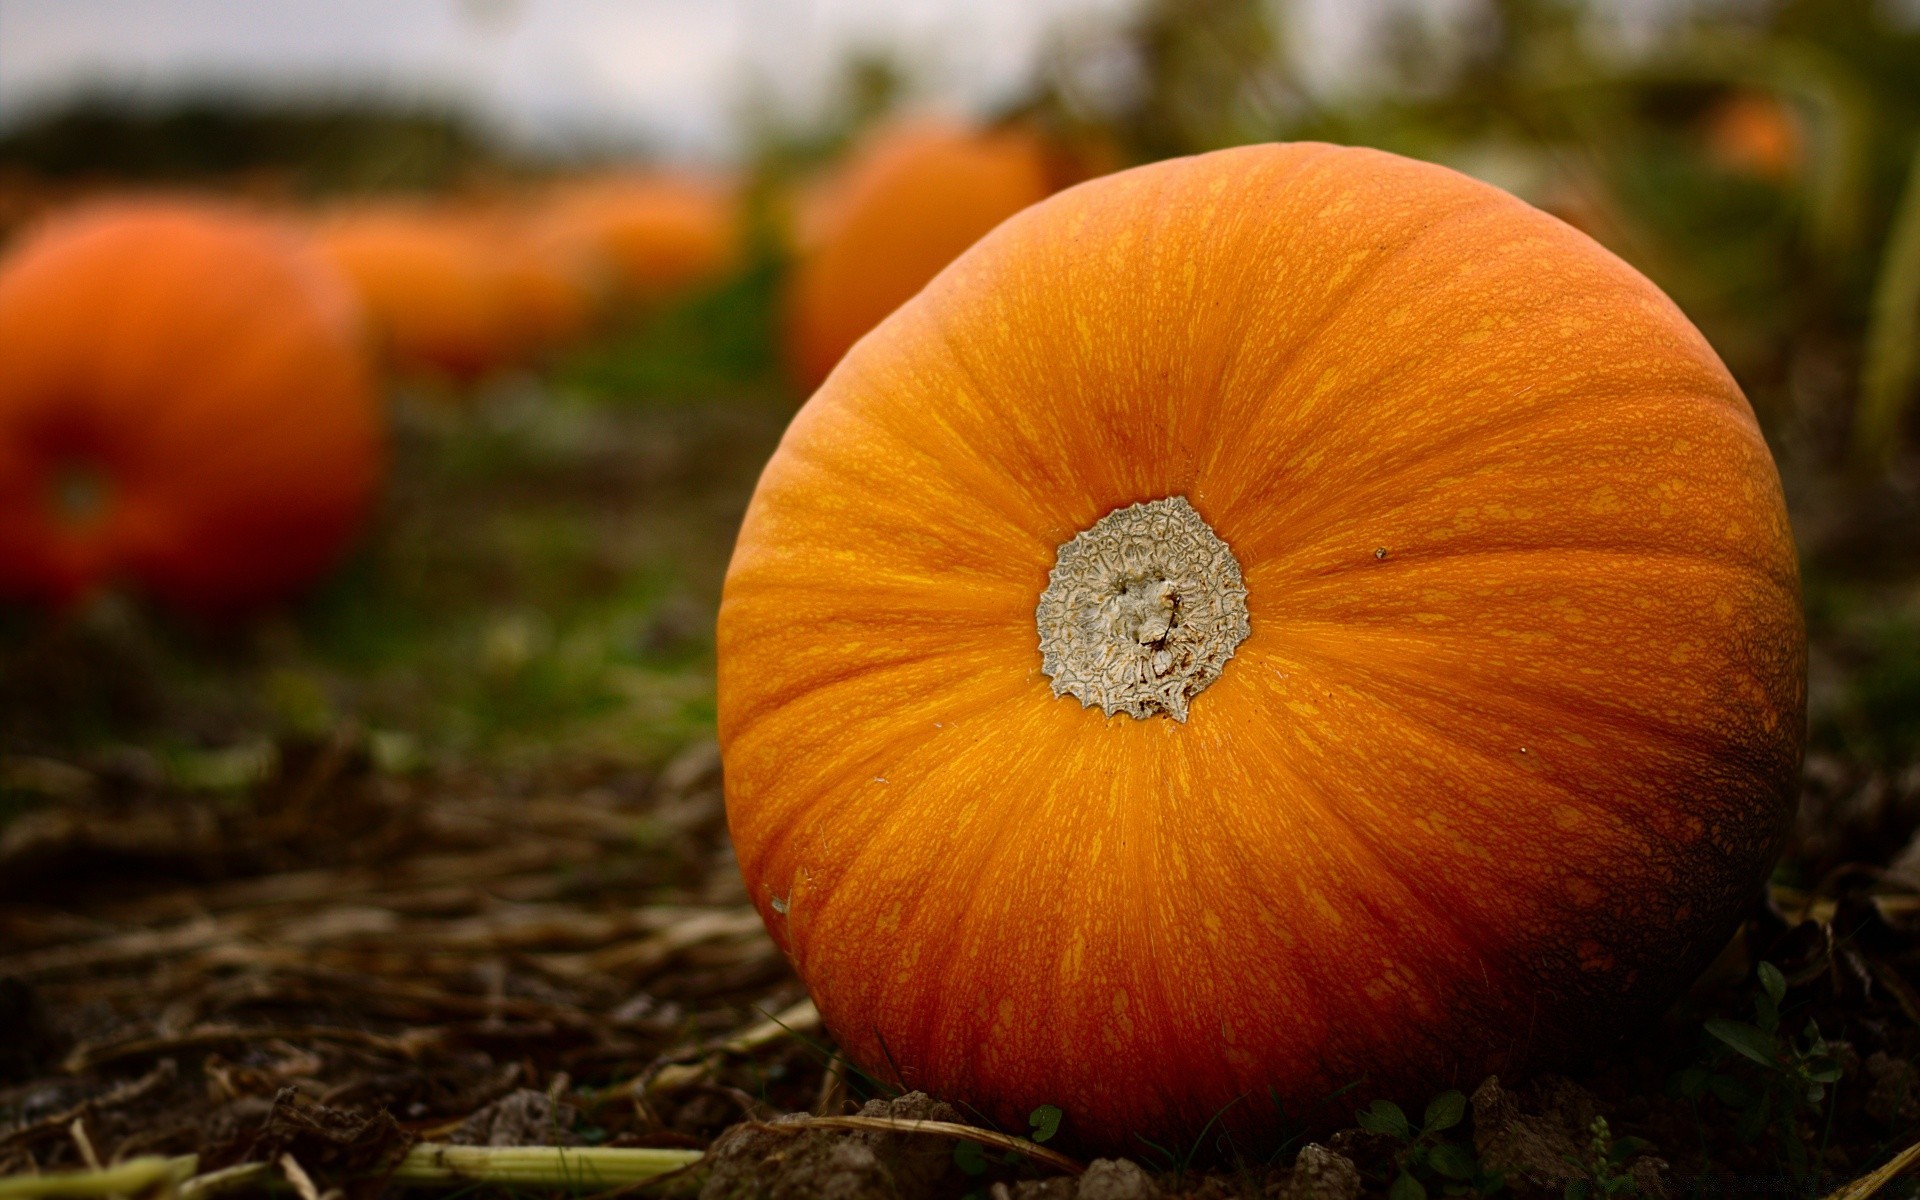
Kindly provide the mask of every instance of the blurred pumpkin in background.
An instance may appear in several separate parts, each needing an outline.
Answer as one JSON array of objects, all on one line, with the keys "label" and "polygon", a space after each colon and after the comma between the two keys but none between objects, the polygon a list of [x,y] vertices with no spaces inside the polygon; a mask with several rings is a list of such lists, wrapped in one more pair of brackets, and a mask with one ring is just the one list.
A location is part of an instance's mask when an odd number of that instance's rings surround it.
[{"label": "blurred pumpkin in background", "polygon": [[500,257],[522,359],[531,361],[581,341],[590,334],[613,294],[613,280],[591,247],[529,216],[521,205],[513,205],[475,218],[482,236],[491,239]]},{"label": "blurred pumpkin in background", "polygon": [[1047,196],[1059,181],[1059,160],[1043,136],[1022,126],[989,131],[940,120],[924,119],[881,128],[853,150],[846,165],[802,200],[795,233],[797,260],[789,286],[787,344],[790,373],[805,390],[816,388],[850,347],[969,246],[1009,216]]},{"label": "blurred pumpkin in background", "polygon": [[1742,90],[1724,98],[1710,109],[1705,120],[1705,136],[1710,159],[1723,169],[1777,182],[1793,178],[1801,168],[1803,142],[1799,121],[1787,104],[1769,93]]},{"label": "blurred pumpkin in background", "polygon": [[368,510],[384,467],[384,435],[350,292],[294,231],[236,208],[178,200],[105,202],[60,216],[26,234],[0,265],[0,594],[60,604],[121,580],[184,608],[218,614],[278,599],[311,582],[339,556]]},{"label": "blurred pumpkin in background", "polygon": [[1795,553],[1773,461],[1747,402],[1703,338],[1657,287],[1585,236],[1501,191],[1439,167],[1367,150],[1299,144],[1240,148],[1142,167],[1075,188],[1006,221],[858,344],[795,419],[757,486],[730,565],[718,624],[718,717],[731,834],[753,900],[851,1061],[890,1084],[929,1091],[1009,1128],[1052,1103],[1084,1146],[1188,1145],[1212,1123],[1265,1136],[1347,1090],[1406,1099],[1577,1056],[1668,1002],[1719,949],[1767,878],[1796,796],[1805,711],[1805,654]]},{"label": "blurred pumpkin in background", "polygon": [[577,247],[502,210],[387,203],[342,210],[322,218],[316,227],[319,248],[356,287],[387,360],[401,374],[438,375],[464,384],[527,361],[586,332],[598,303],[589,262]]},{"label": "blurred pumpkin in background", "polygon": [[547,199],[543,220],[548,236],[568,242],[598,259],[614,292],[630,301],[652,303],[720,276],[740,259],[742,235],[740,206],[734,189],[722,180],[662,173],[579,180],[557,186]]}]

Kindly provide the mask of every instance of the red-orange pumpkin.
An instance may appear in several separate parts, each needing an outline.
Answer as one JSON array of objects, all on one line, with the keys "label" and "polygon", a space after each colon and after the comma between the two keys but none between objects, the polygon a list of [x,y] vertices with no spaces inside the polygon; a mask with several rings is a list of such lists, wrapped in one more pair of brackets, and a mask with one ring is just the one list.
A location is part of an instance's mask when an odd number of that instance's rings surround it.
[{"label": "red-orange pumpkin", "polygon": [[1773,463],[1746,401],[1701,336],[1654,286],[1580,233],[1490,187],[1437,167],[1365,150],[1294,144],[1244,148],[1140,168],[1072,189],[1006,222],[862,341],[798,415],[757,487],[726,581],[718,631],[720,721],[730,827],[752,898],[851,1060],[875,1075],[971,1105],[1012,1129],[1047,1102],[1092,1146],[1183,1145],[1212,1119],[1257,1132],[1352,1085],[1337,1110],[1384,1092],[1414,1099],[1579,1052],[1662,1004],[1721,946],[1778,852],[1802,749],[1804,649],[1794,551]]},{"label": "red-orange pumpkin", "polygon": [[59,603],[77,599],[105,583],[123,580],[186,608],[219,612],[271,601],[306,585],[335,560],[367,512],[384,464],[384,437],[348,290],[291,230],[237,209],[181,201],[107,203],[58,217],[25,238],[0,265],[0,595]]},{"label": "red-orange pumpkin", "polygon": [[804,390],[815,388],[854,343],[915,293],[956,256],[1007,217],[1047,196],[1053,187],[1048,143],[1025,128],[986,132],[943,121],[924,120],[884,128],[857,149],[841,175],[831,179],[802,206],[797,233],[798,253],[788,299],[787,347],[790,372]]}]

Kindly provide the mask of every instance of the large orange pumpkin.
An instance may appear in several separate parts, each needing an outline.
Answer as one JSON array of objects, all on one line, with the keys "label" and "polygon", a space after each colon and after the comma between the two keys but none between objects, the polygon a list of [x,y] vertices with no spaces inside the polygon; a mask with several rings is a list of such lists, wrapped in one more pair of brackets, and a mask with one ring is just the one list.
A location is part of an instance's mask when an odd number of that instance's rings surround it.
[{"label": "large orange pumpkin", "polygon": [[1244,148],[1140,168],[1075,188],[1006,222],[860,343],[798,415],[759,482],[726,579],[718,630],[720,723],[730,827],[752,898],[852,1061],[875,1075],[971,1105],[1011,1128],[1048,1102],[1093,1146],[1183,1145],[1212,1119],[1260,1131],[1346,1088],[1415,1098],[1576,1053],[1662,1003],[1721,946],[1777,854],[1802,752],[1804,650],[1794,552],[1774,466],[1748,405],[1705,341],[1653,285],[1581,234],[1493,188],[1437,167],[1366,150],[1295,144]]},{"label": "large orange pumpkin", "polygon": [[182,200],[103,204],[54,219],[16,246],[0,268],[0,595],[61,603],[121,579],[184,607],[221,612],[279,598],[310,581],[336,558],[368,510],[384,464],[384,438],[349,291],[293,233],[263,218],[220,206]]},{"label": "large orange pumpkin", "polygon": [[922,120],[884,128],[856,150],[840,177],[830,179],[802,208],[797,235],[799,249],[788,300],[787,348],[791,374],[804,389],[814,389],[855,342],[914,294],[955,257],[1006,218],[1045,197],[1052,189],[1051,160],[1046,140],[1028,129],[980,131],[946,121]]}]

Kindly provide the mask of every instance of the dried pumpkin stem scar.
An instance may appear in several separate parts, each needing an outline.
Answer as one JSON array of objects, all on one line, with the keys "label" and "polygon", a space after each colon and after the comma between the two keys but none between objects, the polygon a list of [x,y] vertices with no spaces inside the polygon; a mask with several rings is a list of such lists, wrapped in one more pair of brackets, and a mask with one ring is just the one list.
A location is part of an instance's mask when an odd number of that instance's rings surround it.
[{"label": "dried pumpkin stem scar", "polygon": [[1214,681],[1250,631],[1241,568],[1230,549],[1182,495],[1116,509],[1062,545],[1035,613],[1043,665],[1055,696],[1071,694],[1086,707],[1100,707],[1108,717],[1121,712],[1140,720],[1162,713],[1184,723],[1190,700]]}]

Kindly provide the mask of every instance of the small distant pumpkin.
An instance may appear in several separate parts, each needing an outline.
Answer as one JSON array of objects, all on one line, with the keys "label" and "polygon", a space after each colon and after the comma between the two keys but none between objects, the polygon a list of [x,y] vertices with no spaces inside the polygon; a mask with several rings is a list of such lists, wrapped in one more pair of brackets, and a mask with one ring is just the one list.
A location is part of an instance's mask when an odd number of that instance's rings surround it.
[{"label": "small distant pumpkin", "polygon": [[542,220],[551,235],[568,240],[600,261],[616,294],[632,302],[653,303],[718,277],[737,263],[741,250],[741,215],[735,190],[724,181],[683,174],[635,174],[573,181],[555,188],[546,203]]},{"label": "small distant pumpkin", "polygon": [[391,202],[343,210],[323,217],[315,230],[319,248],[355,286],[387,361],[401,374],[440,376],[463,384],[526,363],[585,334],[599,304],[588,261],[576,249],[508,212],[438,205]]},{"label": "small distant pumpkin", "polygon": [[508,341],[518,341],[520,359],[533,362],[588,338],[607,307],[611,285],[591,250],[530,216],[517,204],[503,210],[474,218],[481,236],[491,239],[501,260],[515,332]]},{"label": "small distant pumpkin", "polygon": [[1124,171],[1045,200],[998,227],[857,345],[794,419],[752,498],[725,582],[718,627],[718,715],[730,831],[752,899],[851,1061],[890,1084],[929,1091],[1014,1129],[1043,1103],[1063,1109],[1068,1133],[1093,1149],[1188,1144],[1211,1124],[1262,1137],[1342,1096],[1412,1099],[1575,1056],[1659,1009],[1721,948],[1775,860],[1796,791],[1803,736],[1805,653],[1795,555],[1776,471],[1749,405],[1703,338],[1650,282],[1580,233],[1486,184],[1382,152],[1304,144],[1241,148]]},{"label": "small distant pumpkin", "polygon": [[1049,195],[1058,181],[1058,157],[1043,137],[1026,127],[987,131],[948,121],[925,119],[884,127],[855,149],[845,167],[804,200],[798,217],[797,258],[789,290],[787,344],[790,373],[809,392],[821,382],[850,347],[969,246],[1009,216]]},{"label": "small distant pumpkin", "polygon": [[1704,133],[1710,158],[1723,169],[1776,182],[1788,180],[1800,171],[1803,152],[1803,139],[1799,121],[1788,105],[1769,93],[1742,90],[1723,99],[1708,112]]},{"label": "small distant pumpkin", "polygon": [[384,436],[351,294],[296,233],[262,217],[214,203],[156,200],[103,203],[55,217],[25,236],[0,263],[0,595],[61,605],[120,581],[187,609],[219,614],[279,599],[313,581],[340,555],[367,513],[384,467]]}]

